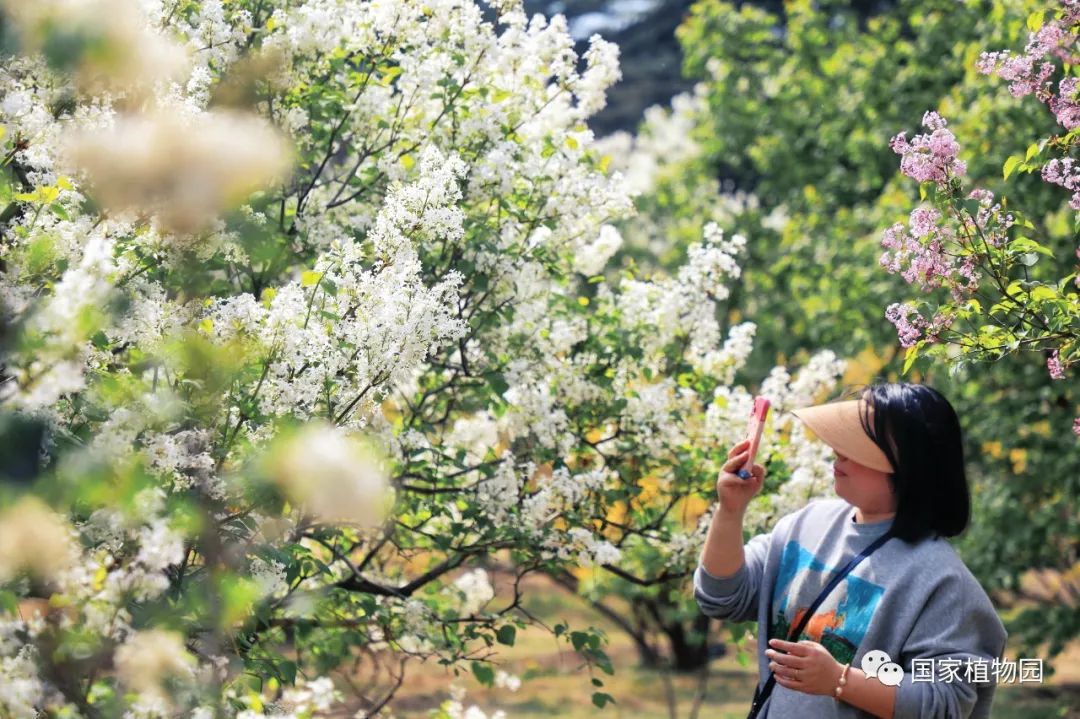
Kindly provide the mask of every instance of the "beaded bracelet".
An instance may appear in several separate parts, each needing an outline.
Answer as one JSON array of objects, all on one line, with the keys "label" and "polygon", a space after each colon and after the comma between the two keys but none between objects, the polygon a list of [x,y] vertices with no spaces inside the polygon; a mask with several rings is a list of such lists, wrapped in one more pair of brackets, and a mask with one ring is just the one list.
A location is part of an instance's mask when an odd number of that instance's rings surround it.
[{"label": "beaded bracelet", "polygon": [[847,674],[851,664],[845,664],[838,681],[838,685],[834,691],[834,699],[839,700],[843,692],[843,688],[847,682]]}]

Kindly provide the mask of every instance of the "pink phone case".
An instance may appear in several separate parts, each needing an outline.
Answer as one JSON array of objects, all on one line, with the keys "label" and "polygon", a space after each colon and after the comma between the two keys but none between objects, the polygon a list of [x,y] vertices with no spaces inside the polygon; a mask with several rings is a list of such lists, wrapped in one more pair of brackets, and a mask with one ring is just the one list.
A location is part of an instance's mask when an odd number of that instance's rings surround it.
[{"label": "pink phone case", "polygon": [[750,469],[754,463],[759,446],[765,422],[770,406],[769,400],[763,397],[755,397],[747,435],[750,441],[748,460],[740,471],[736,474],[745,480],[751,478]]}]

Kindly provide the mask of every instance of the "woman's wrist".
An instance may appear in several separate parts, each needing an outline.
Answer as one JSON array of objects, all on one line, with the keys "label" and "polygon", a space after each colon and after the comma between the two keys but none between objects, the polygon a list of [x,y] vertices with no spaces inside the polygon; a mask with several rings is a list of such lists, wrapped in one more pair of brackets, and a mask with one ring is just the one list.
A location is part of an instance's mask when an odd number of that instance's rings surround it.
[{"label": "woman's wrist", "polygon": [[850,668],[850,664],[848,663],[841,665],[837,662],[838,673],[833,692],[833,696],[837,701],[841,700],[844,689],[847,684],[847,679]]}]

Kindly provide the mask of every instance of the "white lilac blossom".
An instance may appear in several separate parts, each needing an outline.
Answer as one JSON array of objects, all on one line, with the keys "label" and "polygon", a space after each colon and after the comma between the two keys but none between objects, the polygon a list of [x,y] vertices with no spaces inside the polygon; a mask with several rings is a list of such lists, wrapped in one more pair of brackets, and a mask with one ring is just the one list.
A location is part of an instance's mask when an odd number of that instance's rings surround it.
[{"label": "white lilac blossom", "polygon": [[[527,18],[519,2],[499,2],[497,24],[472,0],[268,1],[255,10],[220,0],[193,0],[182,5],[145,0],[113,30],[85,13],[124,7],[121,0],[49,0],[27,10],[26,24],[74,19],[116,46],[117,57],[162,60],[98,68],[79,55],[70,74],[49,65],[32,40],[0,72],[0,118],[18,178],[16,213],[1,231],[0,313],[25,341],[4,358],[3,410],[23,412],[48,426],[56,474],[81,502],[73,529],[54,517],[0,536],[4,579],[40,574],[56,589],[57,621],[0,625],[0,710],[20,717],[65,703],[48,655],[36,652],[37,634],[77,627],[114,652],[118,672],[96,674],[95,687],[122,702],[125,715],[258,716],[328,711],[340,694],[308,664],[275,698],[245,693],[242,677],[263,672],[261,660],[284,656],[277,627],[319,627],[292,635],[299,663],[304,642],[320,641],[320,663],[335,644],[322,633],[349,632],[345,646],[462,660],[471,648],[446,617],[467,615],[481,636],[493,590],[488,572],[466,565],[458,578],[438,574],[424,590],[398,596],[416,577],[505,545],[531,559],[601,568],[635,562],[633,549],[601,527],[611,495],[626,498],[647,470],[630,477],[630,460],[655,462],[658,491],[675,491],[670,467],[691,448],[728,444],[744,429],[750,392],[731,383],[754,349],[752,321],[721,331],[719,304],[729,299],[747,240],[705,222],[684,266],[672,273],[589,283],[620,249],[634,194],[670,168],[662,162],[610,163],[586,123],[619,75],[616,47],[594,37],[581,66],[563,16]],[[700,107],[698,95],[677,100],[672,116],[650,115],[656,129],[638,150],[689,160],[701,149],[680,129]],[[822,357],[795,376],[775,371],[765,388],[780,402],[800,402],[832,387],[835,362]],[[700,515],[683,528],[665,525],[654,546],[669,567],[684,568],[703,537]],[[791,504],[814,490],[820,456],[796,443]],[[243,103],[226,104],[223,87],[266,58],[277,58]],[[152,625],[155,607],[221,605],[224,617],[169,615],[171,635]],[[780,427],[767,431],[764,456],[786,453]],[[713,218],[755,201],[743,196],[718,202]],[[35,535],[49,552],[30,556],[25,539]],[[693,458],[703,476],[717,471],[711,459]],[[289,154],[301,160],[283,182]],[[172,691],[193,683],[206,693]]]},{"label": "white lilac blossom", "polygon": [[77,557],[71,529],[61,516],[34,497],[25,497],[0,513],[0,583],[10,581],[23,571],[45,581],[56,581],[76,561]]},{"label": "white lilac blossom", "polygon": [[502,710],[497,710],[489,714],[476,705],[471,705],[466,708],[464,703],[466,692],[460,685],[454,683],[449,687],[450,698],[442,703],[440,707],[440,716],[444,716],[448,719],[506,719],[506,713]]},{"label": "white lilac blossom", "polygon": [[286,570],[285,565],[278,561],[268,561],[260,557],[256,557],[251,561],[250,570],[250,575],[258,590],[259,595],[263,597],[279,597],[288,590],[288,583],[285,576]]},{"label": "white lilac blossom", "polygon": [[680,93],[672,98],[669,107],[651,106],[644,111],[644,119],[637,134],[631,135],[623,130],[597,140],[597,149],[610,159],[611,166],[622,172],[625,184],[633,195],[638,195],[653,189],[664,172],[679,163],[697,156],[701,149],[691,133],[706,108],[706,85],[698,82],[691,92]]},{"label": "white lilac blossom", "polygon": [[461,615],[466,616],[475,614],[482,610],[485,605],[494,598],[495,594],[486,571],[478,568],[461,574],[455,581],[453,587],[459,591],[462,599],[460,607]]},{"label": "white lilac blossom", "polygon": [[13,719],[36,719],[39,715],[37,708],[45,694],[46,682],[39,677],[33,647],[25,644],[12,655],[5,651],[0,656],[0,711]]},{"label": "white lilac blossom", "polygon": [[164,682],[171,677],[189,678],[196,660],[184,647],[183,638],[180,634],[161,630],[147,630],[135,633],[115,650],[114,659],[116,670],[122,682],[132,690],[148,695],[164,696]]},{"label": "white lilac blossom", "polygon": [[386,495],[386,480],[381,458],[371,447],[345,430],[319,423],[310,423],[281,445],[271,460],[270,471],[274,480],[291,500],[315,516],[330,521],[342,521],[366,527],[380,522],[384,514]]},{"label": "white lilac blossom", "polygon": [[276,132],[265,120],[234,112],[215,110],[185,116],[178,108],[166,108],[158,115],[119,116],[111,127],[74,133],[69,139],[70,160],[85,172],[94,195],[108,208],[123,212],[152,212],[162,228],[181,234],[190,234],[206,227],[217,215],[260,188],[283,179],[288,166],[287,150]]},{"label": "white lilac blossom", "polygon": [[599,236],[593,243],[583,248],[575,259],[575,269],[587,276],[595,275],[602,271],[609,260],[622,244],[622,239],[616,228],[606,224],[601,227]]},{"label": "white lilac blossom", "polygon": [[2,5],[22,42],[30,49],[38,49],[47,44],[50,32],[57,26],[64,26],[68,32],[86,42],[109,48],[109,52],[86,53],[80,56],[74,74],[82,90],[88,93],[117,93],[124,95],[146,96],[162,85],[183,76],[189,61],[186,49],[179,43],[154,29],[137,0],[44,0],[40,2],[28,3],[17,0],[5,0]]}]

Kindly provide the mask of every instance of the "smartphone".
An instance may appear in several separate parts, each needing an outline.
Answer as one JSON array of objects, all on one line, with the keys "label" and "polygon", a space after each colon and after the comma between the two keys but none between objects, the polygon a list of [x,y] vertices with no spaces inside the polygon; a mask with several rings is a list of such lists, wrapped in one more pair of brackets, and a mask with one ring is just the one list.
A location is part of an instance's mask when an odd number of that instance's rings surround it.
[{"label": "smartphone", "polygon": [[759,446],[765,422],[770,406],[769,400],[760,396],[755,398],[752,410],[747,434],[750,444],[748,449],[749,455],[744,467],[737,472],[737,476],[745,480],[751,477],[750,470],[754,463]]}]

